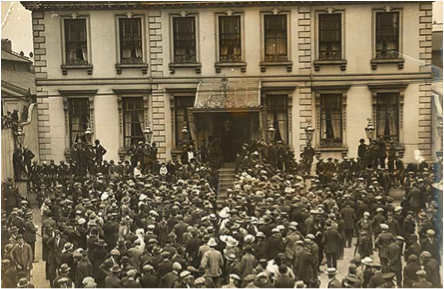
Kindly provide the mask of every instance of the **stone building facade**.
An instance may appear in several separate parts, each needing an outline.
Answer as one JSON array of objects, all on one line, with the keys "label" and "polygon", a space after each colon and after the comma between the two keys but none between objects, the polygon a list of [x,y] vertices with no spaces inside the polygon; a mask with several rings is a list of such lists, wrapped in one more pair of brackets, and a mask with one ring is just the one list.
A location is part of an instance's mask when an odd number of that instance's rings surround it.
[{"label": "stone building facade", "polygon": [[[148,125],[153,131],[153,140],[159,145],[159,158],[166,161],[179,150],[184,125],[196,142],[216,136],[242,140],[246,138],[267,139],[269,126],[276,128],[279,136],[273,136],[293,146],[297,156],[306,144],[305,129],[309,123],[315,128],[313,145],[322,157],[356,157],[359,138],[366,138],[364,129],[369,120],[376,126],[376,134],[395,141],[405,162],[414,161],[419,152],[425,159],[433,159],[431,110],[432,2],[223,2],[68,2],[22,2],[27,9],[32,10],[39,127],[40,159],[65,159],[67,149],[83,136],[87,125],[108,151],[105,159],[125,159],[125,148],[135,141],[143,140],[143,132]],[[236,103],[229,107],[208,102],[223,96],[228,97]],[[236,141],[230,144],[230,149],[239,147]]]}]

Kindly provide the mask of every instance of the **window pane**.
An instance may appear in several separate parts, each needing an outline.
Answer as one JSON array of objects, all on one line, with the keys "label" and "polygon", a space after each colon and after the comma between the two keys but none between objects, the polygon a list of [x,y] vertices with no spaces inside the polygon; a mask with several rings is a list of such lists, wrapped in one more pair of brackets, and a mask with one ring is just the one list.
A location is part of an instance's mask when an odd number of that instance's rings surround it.
[{"label": "window pane", "polygon": [[382,12],[376,14],[376,57],[382,59],[398,58],[399,48],[399,12]]},{"label": "window pane", "polygon": [[87,49],[86,19],[64,19],[65,31],[65,35],[66,63],[69,64],[88,64]]},{"label": "window pane", "polygon": [[395,93],[379,93],[377,96],[377,106],[376,110],[377,124],[377,136],[383,136],[387,140],[392,140],[396,143],[399,142],[399,94]]},{"label": "window pane", "polygon": [[342,60],[342,14],[319,14],[319,60]]},{"label": "window pane", "polygon": [[241,47],[240,16],[219,16],[219,30],[220,52],[220,62],[231,62],[233,63],[242,61]]},{"label": "window pane", "polygon": [[141,26],[141,18],[134,18],[130,19],[120,18],[119,21],[120,41],[120,45],[121,63],[143,63],[142,47]]},{"label": "window pane", "polygon": [[69,117],[69,125],[70,141],[71,145],[76,142],[80,140],[81,141],[86,141],[85,134],[86,129],[88,128],[90,115],[89,112],[89,102],[88,98],[77,98],[75,99],[68,99]]},{"label": "window pane", "polygon": [[144,127],[144,116],[143,97],[126,97],[122,99],[123,103],[123,113],[124,135],[124,140],[125,146],[129,146],[137,142],[145,140],[143,135]]},{"label": "window pane", "polygon": [[195,17],[177,17],[173,19],[174,33],[174,62],[179,63],[195,63],[197,60],[196,56],[195,27]]},{"label": "window pane", "polygon": [[320,111],[321,129],[320,127],[321,146],[326,147],[335,147],[342,146],[342,94],[327,94],[325,95],[321,95],[321,107]]},{"label": "window pane", "polygon": [[274,95],[266,97],[267,107],[267,119],[269,123],[271,122],[276,130],[275,136],[274,140],[278,141],[280,140],[284,142],[284,143],[288,143],[288,95]]},{"label": "window pane", "polygon": [[287,50],[287,15],[265,15],[264,18],[264,23],[265,55],[265,61],[288,61]]},{"label": "window pane", "polygon": [[195,106],[194,105],[195,99],[194,95],[189,97],[176,97],[175,100],[175,131],[176,147],[180,147],[181,144],[183,140],[183,136],[181,132],[186,122],[188,131],[190,131],[189,127],[188,118],[187,108]]}]

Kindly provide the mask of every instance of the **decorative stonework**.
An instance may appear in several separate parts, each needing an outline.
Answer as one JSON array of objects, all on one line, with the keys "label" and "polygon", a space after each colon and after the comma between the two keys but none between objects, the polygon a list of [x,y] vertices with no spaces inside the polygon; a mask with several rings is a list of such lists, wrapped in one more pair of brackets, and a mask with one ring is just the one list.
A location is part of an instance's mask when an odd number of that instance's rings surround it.
[{"label": "decorative stonework", "polygon": [[[432,94],[431,77],[425,79],[424,82],[419,85],[419,119],[418,123],[419,127],[418,138],[418,147],[421,152],[423,157],[429,160],[433,158],[432,153]],[[420,72],[426,72],[431,73],[432,55],[432,2],[422,2],[418,5],[420,6],[419,17],[419,58],[422,63],[420,66]]]},{"label": "decorative stonework", "polygon": [[162,54],[163,54],[163,40],[162,27],[161,10],[150,10],[148,18],[149,24],[149,52],[150,60],[149,58],[151,73],[152,77],[164,77],[163,66],[164,62]]},{"label": "decorative stonework", "polygon": [[298,13],[298,38],[299,42],[298,57],[298,61],[300,66],[299,70],[299,74],[311,74],[311,44],[312,39],[311,34],[311,6],[300,6]]}]

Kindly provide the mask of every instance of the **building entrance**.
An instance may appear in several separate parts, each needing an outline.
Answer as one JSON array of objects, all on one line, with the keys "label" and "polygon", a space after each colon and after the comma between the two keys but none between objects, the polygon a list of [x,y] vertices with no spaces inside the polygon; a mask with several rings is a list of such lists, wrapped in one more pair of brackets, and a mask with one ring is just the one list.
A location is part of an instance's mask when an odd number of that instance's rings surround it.
[{"label": "building entrance", "polygon": [[216,162],[220,164],[227,162],[234,162],[236,157],[236,153],[239,152],[243,144],[248,141],[260,138],[259,113],[254,111],[240,112],[219,112],[197,113],[194,116],[194,122],[196,134],[197,147],[202,147],[202,142],[206,148],[210,158],[217,158]]}]

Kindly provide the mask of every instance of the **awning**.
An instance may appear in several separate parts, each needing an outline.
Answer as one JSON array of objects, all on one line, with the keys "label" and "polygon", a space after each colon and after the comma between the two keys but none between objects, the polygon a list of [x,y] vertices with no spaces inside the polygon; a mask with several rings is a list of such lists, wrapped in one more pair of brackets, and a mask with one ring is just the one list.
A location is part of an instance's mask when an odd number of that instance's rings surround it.
[{"label": "awning", "polygon": [[259,107],[260,105],[260,101],[261,81],[233,81],[229,80],[224,87],[221,81],[214,81],[202,82],[198,85],[194,109],[202,110],[207,109],[245,109]]}]

